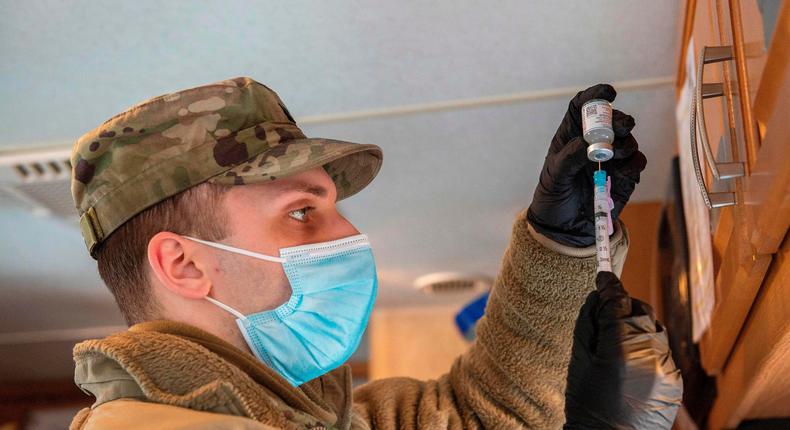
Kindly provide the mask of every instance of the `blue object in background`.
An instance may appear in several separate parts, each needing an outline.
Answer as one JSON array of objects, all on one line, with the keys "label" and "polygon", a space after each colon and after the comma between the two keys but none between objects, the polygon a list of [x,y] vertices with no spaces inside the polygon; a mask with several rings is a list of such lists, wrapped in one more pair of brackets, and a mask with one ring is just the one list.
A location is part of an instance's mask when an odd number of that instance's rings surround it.
[{"label": "blue object in background", "polygon": [[490,292],[486,292],[466,305],[456,314],[455,321],[456,325],[463,336],[465,338],[470,341],[473,341],[475,337],[475,329],[477,321],[483,316]]}]

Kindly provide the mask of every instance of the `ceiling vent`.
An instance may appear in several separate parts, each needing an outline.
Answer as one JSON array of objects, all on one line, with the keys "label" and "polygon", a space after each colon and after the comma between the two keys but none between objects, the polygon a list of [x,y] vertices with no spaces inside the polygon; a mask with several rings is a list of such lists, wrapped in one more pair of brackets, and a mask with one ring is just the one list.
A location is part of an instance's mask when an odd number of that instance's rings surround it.
[{"label": "ceiling vent", "polygon": [[414,281],[414,288],[428,295],[440,295],[457,294],[477,292],[484,292],[490,290],[493,284],[493,279],[487,276],[457,272],[437,272],[421,276]]},{"label": "ceiling vent", "polygon": [[70,192],[71,165],[69,160],[71,151],[69,145],[61,145],[53,147],[46,147],[6,150],[0,151],[0,208],[20,208],[30,210],[35,216],[48,216],[53,215],[77,221],[77,214]]}]

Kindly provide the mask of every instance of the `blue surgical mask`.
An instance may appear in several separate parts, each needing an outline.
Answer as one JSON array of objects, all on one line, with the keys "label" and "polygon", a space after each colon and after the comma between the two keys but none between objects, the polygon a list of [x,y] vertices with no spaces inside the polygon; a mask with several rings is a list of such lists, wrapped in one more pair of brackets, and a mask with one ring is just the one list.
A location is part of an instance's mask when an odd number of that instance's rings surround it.
[{"label": "blue surgical mask", "polygon": [[227,251],[263,260],[281,263],[291,286],[292,294],[287,302],[272,310],[245,315],[211,297],[206,299],[237,317],[236,321],[248,345],[257,358],[276,371],[296,387],[341,366],[357,348],[370,316],[377,290],[377,277],[373,253],[366,235],[357,235],[334,241],[280,249],[280,257],[274,257],[213,242],[187,237],[194,241]]}]

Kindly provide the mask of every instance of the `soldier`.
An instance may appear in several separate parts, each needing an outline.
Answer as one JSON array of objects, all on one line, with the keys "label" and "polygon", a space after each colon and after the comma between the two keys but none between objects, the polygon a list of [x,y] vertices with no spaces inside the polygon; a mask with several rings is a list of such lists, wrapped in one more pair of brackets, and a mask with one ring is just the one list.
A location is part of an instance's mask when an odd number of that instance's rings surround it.
[{"label": "soldier", "polygon": [[[370,382],[352,392],[349,367],[343,365],[357,346],[370,314],[378,284],[369,240],[336,210],[336,201],[356,194],[375,178],[383,160],[380,147],[305,136],[275,92],[250,78],[236,78],[156,97],[122,112],[80,138],[74,146],[72,191],[87,248],[130,327],[128,331],[75,345],[75,383],[97,400],[73,419],[72,428],[308,429],[429,428],[558,428],[565,422],[564,399],[576,317],[594,283],[595,259],[590,173],[580,132],[579,107],[590,98],[614,99],[614,89],[603,84],[579,93],[572,101],[551,145],[531,207],[519,215],[485,314],[477,329],[478,339],[442,378],[430,381],[397,378]],[[616,156],[607,169],[612,173],[615,227],[611,242],[615,272],[621,271],[628,244],[628,234],[617,218],[634,189],[646,162],[630,132],[634,125],[632,117],[616,111],[614,118]],[[665,347],[646,359],[666,401],[659,409],[659,423],[670,425],[679,400],[679,378]],[[577,376],[582,381],[596,380],[585,367]],[[577,410],[586,415],[583,399],[574,398]]]}]

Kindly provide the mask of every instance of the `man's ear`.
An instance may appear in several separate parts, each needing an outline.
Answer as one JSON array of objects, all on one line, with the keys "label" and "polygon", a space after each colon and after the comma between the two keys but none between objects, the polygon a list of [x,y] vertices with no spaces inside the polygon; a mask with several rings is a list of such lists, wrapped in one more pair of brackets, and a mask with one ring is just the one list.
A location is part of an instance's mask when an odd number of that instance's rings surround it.
[{"label": "man's ear", "polygon": [[209,269],[212,264],[212,255],[198,244],[177,234],[163,231],[158,233],[152,237],[148,244],[147,255],[152,272],[163,286],[173,293],[184,298],[193,299],[201,299],[206,297],[210,291],[212,286]]}]

